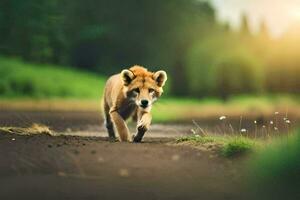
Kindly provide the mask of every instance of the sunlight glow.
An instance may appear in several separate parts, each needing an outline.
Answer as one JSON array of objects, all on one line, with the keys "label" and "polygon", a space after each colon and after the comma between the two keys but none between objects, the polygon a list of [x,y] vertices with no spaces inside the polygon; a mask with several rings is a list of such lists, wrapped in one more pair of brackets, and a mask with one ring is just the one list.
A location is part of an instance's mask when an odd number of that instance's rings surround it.
[{"label": "sunlight glow", "polygon": [[264,20],[267,24],[273,37],[278,37],[285,33],[289,29],[293,26],[297,26],[297,23],[300,24],[300,0],[211,0],[211,2],[217,10],[217,18],[221,21],[229,22],[232,27],[238,29],[240,22],[240,18],[242,14],[246,14],[248,16],[249,22],[250,27],[253,32],[257,31],[262,20]]},{"label": "sunlight glow", "polygon": [[290,17],[296,19],[294,20],[300,21],[300,8],[295,9],[297,8],[294,9],[290,11]]}]

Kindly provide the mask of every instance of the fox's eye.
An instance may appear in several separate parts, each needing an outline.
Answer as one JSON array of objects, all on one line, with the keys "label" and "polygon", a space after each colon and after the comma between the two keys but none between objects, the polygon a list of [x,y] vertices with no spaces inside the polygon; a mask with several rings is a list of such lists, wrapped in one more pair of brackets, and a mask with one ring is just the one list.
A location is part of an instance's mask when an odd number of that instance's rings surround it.
[{"label": "fox's eye", "polygon": [[140,92],[139,88],[136,88],[132,90],[135,92],[138,93],[140,93]]},{"label": "fox's eye", "polygon": [[153,93],[154,91],[154,89],[150,88],[149,91],[149,93]]}]

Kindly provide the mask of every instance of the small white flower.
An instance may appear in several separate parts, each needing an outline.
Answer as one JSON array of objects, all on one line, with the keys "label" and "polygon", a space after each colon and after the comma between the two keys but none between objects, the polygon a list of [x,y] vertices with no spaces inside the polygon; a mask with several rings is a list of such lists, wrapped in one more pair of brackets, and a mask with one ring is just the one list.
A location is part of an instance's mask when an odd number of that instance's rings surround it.
[{"label": "small white flower", "polygon": [[257,122],[258,121],[254,120],[254,124],[257,124]]},{"label": "small white flower", "polygon": [[200,137],[200,135],[196,134],[195,137]]},{"label": "small white flower", "polygon": [[14,141],[17,139],[13,138],[10,140]]},{"label": "small white flower", "polygon": [[291,122],[291,121],[287,119],[286,121],[285,119],[285,123],[290,124]]},{"label": "small white flower", "polygon": [[273,128],[275,129],[273,130],[278,131],[278,128],[276,127]]},{"label": "small white flower", "polygon": [[284,117],[283,119],[284,121],[288,120],[288,118]]},{"label": "small white flower", "polygon": [[270,121],[270,124],[273,124],[273,121]]},{"label": "small white flower", "polygon": [[220,115],[219,120],[221,120],[221,121],[226,119],[226,116],[221,116]]},{"label": "small white flower", "polygon": [[265,124],[264,126],[263,124],[262,128],[266,128]]},{"label": "small white flower", "polygon": [[273,114],[278,115],[280,113],[277,111]]},{"label": "small white flower", "polygon": [[191,129],[191,131],[193,134],[197,134],[196,133],[194,129]]},{"label": "small white flower", "polygon": [[244,128],[239,131],[243,132],[247,132],[248,131]]}]

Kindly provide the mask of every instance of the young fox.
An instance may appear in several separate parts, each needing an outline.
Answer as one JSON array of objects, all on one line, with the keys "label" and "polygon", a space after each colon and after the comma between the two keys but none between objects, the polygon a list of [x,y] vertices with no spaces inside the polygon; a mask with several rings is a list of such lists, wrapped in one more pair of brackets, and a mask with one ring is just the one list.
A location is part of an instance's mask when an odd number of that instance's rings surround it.
[{"label": "young fox", "polygon": [[[142,139],[145,133],[150,127],[152,117],[150,112],[152,105],[163,93],[163,87],[167,79],[167,75],[165,71],[158,71],[154,73],[149,71],[144,67],[135,65],[129,69],[125,69],[119,74],[113,75],[107,80],[104,93],[103,106],[105,117],[106,127],[108,131],[108,134],[111,139],[115,139],[115,130],[119,135],[120,141],[126,141],[141,142]],[[125,120],[132,116],[132,117],[137,120],[137,134],[131,137],[127,126]]]}]

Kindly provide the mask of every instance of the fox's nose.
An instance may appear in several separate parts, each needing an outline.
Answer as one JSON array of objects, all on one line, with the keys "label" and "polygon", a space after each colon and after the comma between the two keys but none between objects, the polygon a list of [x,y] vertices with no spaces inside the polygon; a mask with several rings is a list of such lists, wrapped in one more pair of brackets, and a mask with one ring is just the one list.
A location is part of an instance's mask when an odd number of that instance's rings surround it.
[{"label": "fox's nose", "polygon": [[144,109],[145,108],[147,107],[149,102],[147,101],[149,100],[144,99],[142,100],[141,101],[141,105]]}]

